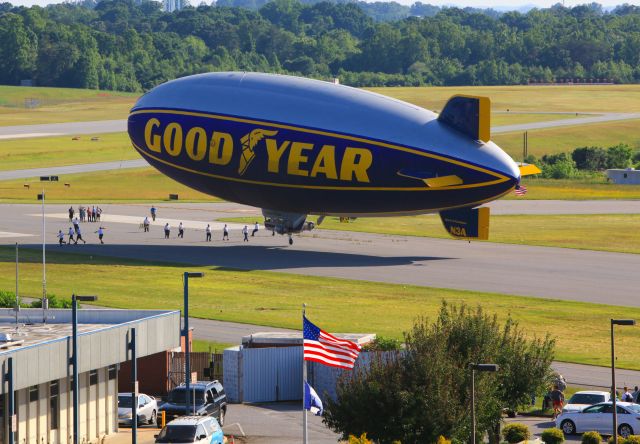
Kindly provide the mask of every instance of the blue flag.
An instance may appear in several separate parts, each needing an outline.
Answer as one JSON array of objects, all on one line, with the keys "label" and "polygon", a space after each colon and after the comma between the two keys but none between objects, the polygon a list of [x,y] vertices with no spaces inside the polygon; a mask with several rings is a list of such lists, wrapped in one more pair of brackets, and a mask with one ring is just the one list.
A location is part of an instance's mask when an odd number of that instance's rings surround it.
[{"label": "blue flag", "polygon": [[323,405],[321,400],[313,388],[305,381],[304,384],[304,408],[317,416],[322,415],[323,411]]}]

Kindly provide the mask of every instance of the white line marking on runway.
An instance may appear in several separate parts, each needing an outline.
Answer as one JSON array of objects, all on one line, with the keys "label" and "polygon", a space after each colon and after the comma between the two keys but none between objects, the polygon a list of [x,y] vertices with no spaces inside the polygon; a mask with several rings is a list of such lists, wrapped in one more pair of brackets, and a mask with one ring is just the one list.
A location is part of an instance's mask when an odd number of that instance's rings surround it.
[{"label": "white line marking on runway", "polygon": [[62,134],[59,133],[21,133],[17,134],[10,134],[0,135],[0,140],[9,139],[33,138],[40,137],[58,136]]},{"label": "white line marking on runway", "polygon": [[4,238],[23,237],[30,237],[35,235],[30,234],[20,233],[8,232],[0,231],[0,238]]}]

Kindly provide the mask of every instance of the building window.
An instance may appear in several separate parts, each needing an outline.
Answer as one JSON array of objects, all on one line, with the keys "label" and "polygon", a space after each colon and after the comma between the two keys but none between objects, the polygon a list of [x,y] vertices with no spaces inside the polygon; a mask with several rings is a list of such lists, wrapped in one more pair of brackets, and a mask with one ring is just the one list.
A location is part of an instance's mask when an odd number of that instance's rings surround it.
[{"label": "building window", "polygon": [[116,365],[112,365],[108,367],[108,378],[109,380],[113,380],[116,379],[117,373],[117,367]]},{"label": "building window", "polygon": [[59,391],[58,382],[56,381],[50,384],[50,403],[49,420],[50,430],[57,430],[59,421],[58,397]]},{"label": "building window", "polygon": [[39,392],[37,384],[36,386],[31,386],[29,389],[29,401],[32,402],[37,401],[39,398]]},{"label": "building window", "polygon": [[91,370],[89,374],[90,381],[90,385],[96,385],[98,382],[98,374],[97,370]]}]

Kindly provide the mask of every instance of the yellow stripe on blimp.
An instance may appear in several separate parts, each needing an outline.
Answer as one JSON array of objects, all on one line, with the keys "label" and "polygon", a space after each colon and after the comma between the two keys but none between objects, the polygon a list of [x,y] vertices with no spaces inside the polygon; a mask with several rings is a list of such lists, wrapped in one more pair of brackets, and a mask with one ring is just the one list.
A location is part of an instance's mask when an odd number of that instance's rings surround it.
[{"label": "yellow stripe on blimp", "polygon": [[463,185],[463,180],[456,175],[450,175],[425,179],[424,180],[427,186],[431,188],[439,188],[457,185]]}]

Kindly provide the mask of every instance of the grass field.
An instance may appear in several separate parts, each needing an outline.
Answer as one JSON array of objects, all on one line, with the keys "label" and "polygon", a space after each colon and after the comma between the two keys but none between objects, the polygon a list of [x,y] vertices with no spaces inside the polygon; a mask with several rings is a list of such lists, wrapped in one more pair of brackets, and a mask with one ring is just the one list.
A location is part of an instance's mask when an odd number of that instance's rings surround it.
[{"label": "grass field", "polygon": [[[179,193],[180,201],[199,202],[218,201],[215,197],[206,195],[179,184],[148,166],[148,168],[116,170],[60,176],[60,183],[47,183],[48,201],[52,203],[90,202],[155,202],[167,200],[170,193]],[[640,199],[640,186],[617,185],[595,180],[549,180],[528,178],[524,182],[529,190],[525,199],[550,199],[569,200],[602,199]],[[0,203],[31,203],[35,202],[42,184],[38,178],[0,181]],[[510,193],[505,199],[521,199]],[[63,183],[69,183],[71,187],[65,187]]]},{"label": "grass field", "polygon": [[[626,120],[580,126],[573,126],[534,130],[528,131],[528,153],[540,157],[545,154],[550,154],[562,152],[568,152],[578,147],[585,146],[595,146],[608,147],[622,142],[640,150],[640,120]],[[523,132],[513,132],[493,135],[491,139],[516,160],[522,160]]]},{"label": "grass field", "polygon": [[[93,202],[160,202],[169,200],[169,194],[178,194],[180,201],[198,201],[207,202],[218,201],[215,197],[206,195],[178,183],[150,167],[107,171],[91,173],[75,174],[60,176],[60,182],[45,182],[47,202],[52,203]],[[4,181],[0,181],[0,203],[32,203],[37,202],[37,195],[41,192],[43,183],[38,178]],[[71,186],[66,187],[65,182]]]},{"label": "grass field", "polygon": [[[489,238],[491,242],[570,248],[640,254],[640,215],[606,215],[496,215],[491,217]],[[443,226],[439,216],[435,215],[379,218],[359,218],[355,221],[344,223],[339,222],[338,218],[326,218],[319,229],[324,229],[385,234],[431,237],[436,238],[450,238]],[[223,221],[251,224],[255,220],[246,216],[242,218],[224,218]]]},{"label": "grass field", "polygon": [[494,126],[510,125],[526,123],[572,119],[588,117],[592,115],[584,114],[569,113],[561,114],[525,113],[511,113],[501,112],[499,113],[493,113],[491,117],[491,125]]},{"label": "grass field", "polygon": [[[51,137],[7,140],[0,140],[0,170],[12,170],[91,163],[136,159],[140,158],[139,154],[132,148],[128,135],[124,133],[81,135],[78,140],[72,140],[72,136]],[[96,137],[100,140],[90,140]]]},{"label": "grass field", "polygon": [[450,97],[456,94],[482,95],[490,97],[493,111],[536,112],[593,112],[597,113],[612,112],[640,112],[640,85],[615,85],[583,86],[573,85],[571,86],[495,86],[473,87],[429,87],[419,88],[403,87],[381,88],[366,88],[372,91],[412,103],[434,111],[439,111]]},{"label": "grass field", "polygon": [[[125,119],[130,109],[140,94],[132,93],[64,88],[32,87],[0,86],[0,126],[26,125],[35,124],[83,121]],[[27,103],[37,103],[36,108],[28,108]]]},{"label": "grass field", "polygon": [[[557,337],[557,360],[598,365],[609,365],[609,319],[615,317],[640,319],[640,309],[474,292],[365,282],[265,272],[225,270],[206,267],[189,267],[189,271],[205,271],[205,278],[190,282],[190,313],[197,317],[297,329],[301,328],[301,303],[307,302],[307,315],[326,330],[333,332],[373,332],[387,337],[402,338],[402,332],[409,329],[417,316],[424,315],[433,319],[443,300],[453,303],[465,303],[473,307],[481,305],[486,312],[495,313],[502,319],[510,314],[521,323],[530,336],[543,336],[549,333]],[[98,295],[100,305],[122,308],[180,309],[182,305],[182,280],[183,267],[63,253],[47,251],[47,289],[59,297],[70,297],[73,291]],[[38,296],[41,291],[41,268],[39,251],[21,249],[20,287],[22,296]],[[635,358],[640,350],[640,328],[618,329],[616,340],[619,349],[625,351],[618,356],[619,368],[640,369],[640,363]],[[0,289],[14,289],[14,248],[2,247],[0,251]],[[590,328],[575,328],[576,322]]]}]

